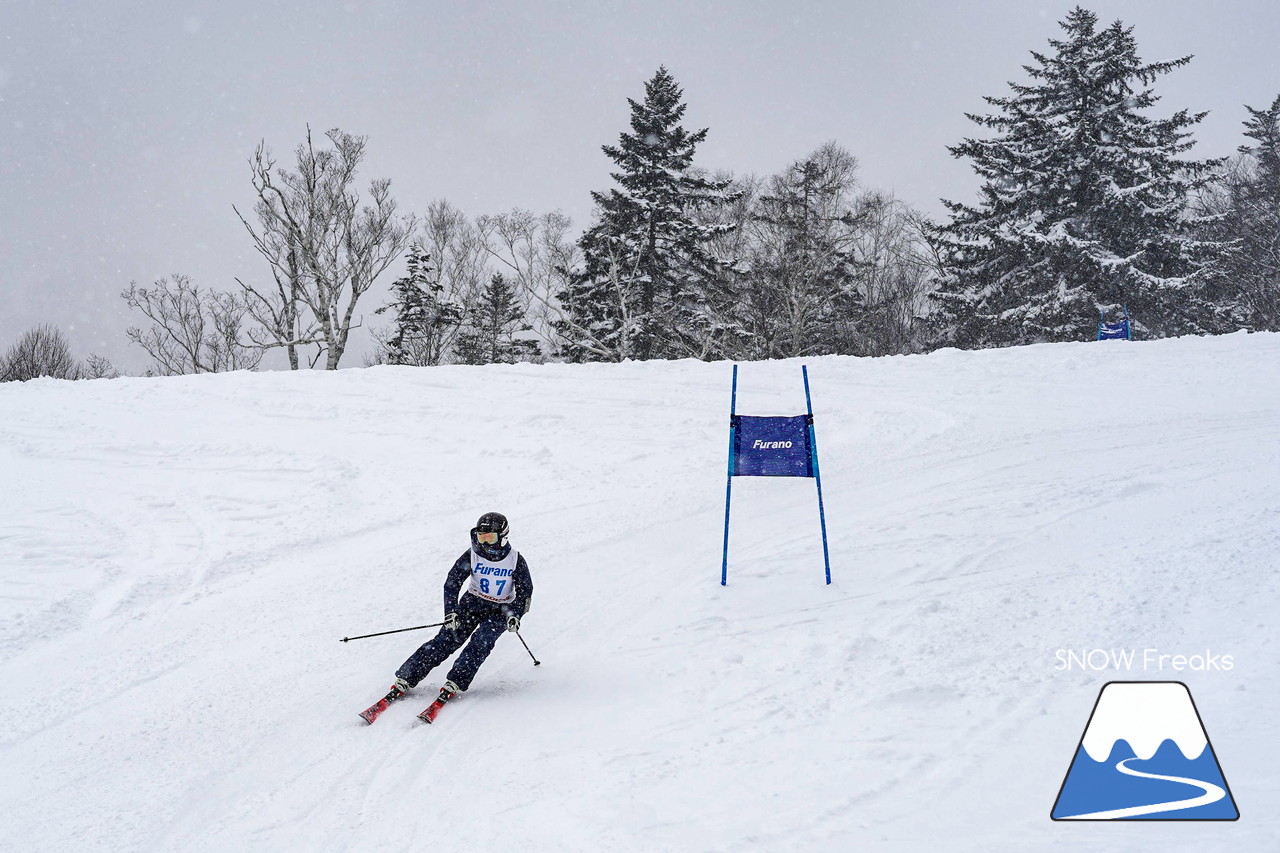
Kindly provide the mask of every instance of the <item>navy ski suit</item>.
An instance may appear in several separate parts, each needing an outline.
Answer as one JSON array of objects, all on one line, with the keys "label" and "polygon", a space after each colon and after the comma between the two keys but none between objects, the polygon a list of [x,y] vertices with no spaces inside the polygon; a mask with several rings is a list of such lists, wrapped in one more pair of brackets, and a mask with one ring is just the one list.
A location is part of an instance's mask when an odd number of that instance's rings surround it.
[{"label": "navy ski suit", "polygon": [[[522,616],[528,611],[532,593],[531,575],[523,555],[519,555],[512,578],[515,591],[514,601],[503,604],[487,601],[468,592],[459,598],[460,591],[471,575],[471,551],[467,550],[456,560],[449,572],[444,585],[444,614],[458,612],[460,624],[456,631],[443,627],[436,636],[421,646],[400,667],[394,675],[415,686],[466,642],[466,648],[454,663],[446,677],[462,690],[468,689],[478,669],[488,656],[500,635],[506,631],[508,615]],[[484,555],[487,559],[500,560],[509,555],[510,545],[505,545],[492,555]]]}]

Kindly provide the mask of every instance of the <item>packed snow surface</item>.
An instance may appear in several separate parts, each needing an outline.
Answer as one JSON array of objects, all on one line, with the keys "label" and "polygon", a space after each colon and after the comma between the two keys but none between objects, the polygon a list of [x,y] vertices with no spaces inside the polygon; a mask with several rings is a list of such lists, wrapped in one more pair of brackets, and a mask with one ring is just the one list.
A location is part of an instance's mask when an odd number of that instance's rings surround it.
[{"label": "packed snow surface", "polygon": [[[1068,344],[878,359],[808,359],[834,583],[825,585],[815,481],[793,478],[734,479],[728,586],[720,581],[731,365],[693,362],[373,369],[0,384],[0,850],[725,850],[1271,850],[1280,834],[1280,650],[1275,642],[1280,586],[1280,335],[1233,335],[1219,338]],[[1056,824],[1048,816],[1103,683],[1133,679],[1185,681],[1243,816],[1235,823]],[[432,630],[339,643],[342,637],[440,621],[443,578],[479,514],[505,512],[537,588],[521,633],[543,666],[505,635],[471,687],[429,727],[414,720],[446,675],[442,668],[369,727],[356,714],[386,692],[396,668]],[[741,365],[736,409],[743,415],[794,415],[806,411],[799,360]],[[1081,670],[1064,651],[1137,650],[1130,665]]]}]

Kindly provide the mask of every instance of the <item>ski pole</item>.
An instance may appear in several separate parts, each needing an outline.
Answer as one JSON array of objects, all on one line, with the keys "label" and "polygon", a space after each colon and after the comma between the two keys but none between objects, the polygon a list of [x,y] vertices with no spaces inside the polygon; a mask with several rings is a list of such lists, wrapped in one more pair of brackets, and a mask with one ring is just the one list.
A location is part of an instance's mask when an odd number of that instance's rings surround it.
[{"label": "ski pole", "polygon": [[524,646],[532,659],[535,666],[540,666],[540,663],[529,648],[527,644],[523,639],[518,630],[514,633],[516,633],[518,638]]},{"label": "ski pole", "polygon": [[344,637],[339,642],[346,642],[359,639],[422,629],[441,626],[445,623],[441,622],[427,625],[405,628],[350,637]]}]

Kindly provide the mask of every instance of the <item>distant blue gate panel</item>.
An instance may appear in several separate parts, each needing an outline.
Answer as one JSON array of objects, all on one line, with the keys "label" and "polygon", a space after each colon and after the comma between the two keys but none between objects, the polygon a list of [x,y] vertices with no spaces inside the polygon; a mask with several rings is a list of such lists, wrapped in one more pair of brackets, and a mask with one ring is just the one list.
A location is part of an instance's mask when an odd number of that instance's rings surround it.
[{"label": "distant blue gate panel", "polygon": [[1122,321],[1115,323],[1100,323],[1098,340],[1123,339],[1129,339],[1130,335],[1129,323],[1126,321]]},{"label": "distant blue gate panel", "polygon": [[814,477],[813,453],[810,444],[810,426],[813,416],[805,415],[790,417],[767,417],[735,415],[732,419],[734,438],[733,466],[730,474],[734,476],[773,476]]}]

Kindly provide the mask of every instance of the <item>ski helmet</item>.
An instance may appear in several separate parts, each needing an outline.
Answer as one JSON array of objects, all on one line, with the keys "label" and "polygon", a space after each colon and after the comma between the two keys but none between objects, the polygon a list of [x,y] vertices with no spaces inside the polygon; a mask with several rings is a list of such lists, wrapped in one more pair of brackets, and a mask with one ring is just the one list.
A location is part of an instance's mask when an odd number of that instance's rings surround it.
[{"label": "ski helmet", "polygon": [[[496,512],[487,512],[481,516],[472,532],[473,538],[478,545],[496,549],[506,546],[509,529],[509,525],[505,516]],[[488,534],[483,537],[491,541],[484,541],[480,538],[482,534]]]}]

